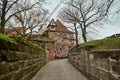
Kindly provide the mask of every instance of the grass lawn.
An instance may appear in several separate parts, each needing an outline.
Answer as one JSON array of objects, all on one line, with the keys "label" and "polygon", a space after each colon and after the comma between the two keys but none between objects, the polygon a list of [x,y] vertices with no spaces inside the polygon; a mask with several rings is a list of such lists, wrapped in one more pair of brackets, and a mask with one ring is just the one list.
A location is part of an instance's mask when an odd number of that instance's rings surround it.
[{"label": "grass lawn", "polygon": [[89,46],[95,46],[94,50],[95,49],[99,50],[102,49],[120,49],[120,38],[104,38],[106,39],[95,40],[89,41],[85,43],[80,44],[79,47],[80,48],[86,47]]}]

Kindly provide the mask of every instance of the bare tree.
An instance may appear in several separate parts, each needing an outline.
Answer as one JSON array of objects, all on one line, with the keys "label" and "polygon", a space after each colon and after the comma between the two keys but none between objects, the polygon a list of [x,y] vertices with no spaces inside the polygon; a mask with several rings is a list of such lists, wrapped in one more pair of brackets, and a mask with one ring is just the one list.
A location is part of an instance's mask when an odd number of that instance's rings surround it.
[{"label": "bare tree", "polygon": [[37,3],[39,2],[34,3],[31,7],[28,8],[28,7],[20,10],[16,12],[11,12],[13,13],[10,12],[11,8],[13,8],[16,3],[20,3],[21,0],[1,0],[0,3],[0,33],[4,33],[4,30],[5,26],[9,19],[18,13],[22,12],[23,11],[31,9],[36,3]]},{"label": "bare tree", "polygon": [[87,32],[88,34],[87,30],[90,26],[92,30],[92,28],[95,29],[93,28],[97,26],[94,26],[94,24],[103,23],[101,22],[105,19],[106,15],[106,12],[108,8],[107,9],[108,5],[107,4],[100,0],[73,0],[75,1],[71,0],[69,1],[71,2],[67,3],[67,7],[64,8],[62,13],[64,13],[59,15],[64,16],[61,18],[64,18],[66,20],[74,21],[79,24],[79,26],[82,32],[82,37],[85,43],[86,41],[87,43]]},{"label": "bare tree", "polygon": [[78,46],[78,33],[77,24],[76,17],[78,17],[77,10],[73,9],[73,7],[72,7],[68,6],[70,7],[64,8],[59,12],[59,13],[58,17],[63,21],[68,22],[66,23],[70,23],[74,26],[72,26],[68,28],[72,29],[75,34],[76,46]]},{"label": "bare tree", "polygon": [[1,0],[0,5],[0,13],[1,11],[0,18],[1,18],[0,21],[0,33],[4,33],[5,23],[6,25],[6,23],[13,14],[11,14],[6,20],[6,16],[12,6],[20,0],[10,0],[12,1],[6,0]]},{"label": "bare tree", "polygon": [[[48,13],[48,11],[39,7],[40,6],[35,6],[33,7],[29,10],[25,10],[20,13],[15,14],[13,19],[16,24],[20,24],[18,25],[21,26],[23,30],[23,32],[16,31],[18,30],[16,29],[14,30],[18,33],[17,34],[21,35],[21,36],[26,38],[29,39],[33,33],[38,33],[36,29],[37,27],[41,27],[39,26],[41,22],[42,24],[42,22]],[[23,9],[26,8],[31,7],[33,5],[30,1],[32,0],[24,0],[19,4],[14,5],[17,7],[13,8],[13,12],[18,12]],[[17,26],[15,25],[13,25],[13,28]]]}]

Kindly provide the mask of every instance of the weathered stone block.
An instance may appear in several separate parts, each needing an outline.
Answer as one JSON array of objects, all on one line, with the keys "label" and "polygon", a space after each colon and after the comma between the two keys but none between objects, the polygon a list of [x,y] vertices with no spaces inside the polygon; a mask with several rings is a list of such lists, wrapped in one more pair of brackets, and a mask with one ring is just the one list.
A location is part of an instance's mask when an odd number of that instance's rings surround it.
[{"label": "weathered stone block", "polygon": [[5,62],[1,62],[0,65],[0,75],[5,74],[10,72],[10,67],[9,63]]},{"label": "weathered stone block", "polygon": [[0,80],[11,80],[13,75],[14,74],[9,74],[1,76],[0,75]]},{"label": "weathered stone block", "polygon": [[110,73],[109,74],[109,80],[120,80],[120,76],[119,78],[117,78]]},{"label": "weathered stone block", "polygon": [[99,79],[104,80],[109,80],[109,73],[102,70],[100,70],[99,77]]},{"label": "weathered stone block", "polygon": [[12,79],[15,80],[21,80],[21,79],[23,76],[23,72],[19,71],[16,71],[13,76]]},{"label": "weathered stone block", "polygon": [[120,76],[120,61],[119,61],[112,62],[112,66],[111,64],[112,68],[113,73],[119,74]]},{"label": "weathered stone block", "polygon": [[110,57],[113,59],[120,60],[120,52],[114,52],[110,54]]},{"label": "weathered stone block", "polygon": [[[14,71],[19,69],[19,65],[20,65],[18,62],[11,62],[13,63],[9,63],[9,65],[10,71]],[[21,66],[22,66],[23,65],[21,65]]]},{"label": "weathered stone block", "polygon": [[110,71],[110,64],[109,66],[110,62],[109,64],[109,59],[102,59],[104,58],[98,60],[100,61],[98,62],[101,68],[103,68],[109,71]]},{"label": "weathered stone block", "polygon": [[95,75],[94,73],[95,77],[99,78],[100,76],[100,69],[98,68],[94,68]]},{"label": "weathered stone block", "polygon": [[95,76],[95,68],[94,67],[90,67],[90,73]]},{"label": "weathered stone block", "polygon": [[25,75],[24,76],[21,80],[30,80],[37,72],[40,68],[35,68],[34,70]]}]

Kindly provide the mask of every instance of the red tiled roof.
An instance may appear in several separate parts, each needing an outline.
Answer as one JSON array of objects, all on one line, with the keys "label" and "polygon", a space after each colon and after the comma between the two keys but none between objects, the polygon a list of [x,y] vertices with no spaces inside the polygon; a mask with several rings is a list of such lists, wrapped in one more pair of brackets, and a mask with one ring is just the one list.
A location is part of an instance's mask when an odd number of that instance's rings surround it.
[{"label": "red tiled roof", "polygon": [[55,23],[54,19],[52,19],[49,24],[47,28],[51,27],[49,26],[55,24],[56,30],[53,31],[61,32],[74,33],[72,31],[68,30],[66,26],[64,25],[57,19]]},{"label": "red tiled roof", "polygon": [[23,27],[14,27],[13,30],[23,31],[25,28]]},{"label": "red tiled roof", "polygon": [[11,28],[7,27],[9,28],[5,28],[5,34],[10,34],[15,31],[22,32],[24,32],[22,31],[26,28],[22,27],[9,27]]},{"label": "red tiled roof", "polygon": [[68,30],[66,26],[64,26],[57,18],[56,22],[57,28],[56,26],[56,31],[61,31],[70,33],[74,33],[72,31]]}]

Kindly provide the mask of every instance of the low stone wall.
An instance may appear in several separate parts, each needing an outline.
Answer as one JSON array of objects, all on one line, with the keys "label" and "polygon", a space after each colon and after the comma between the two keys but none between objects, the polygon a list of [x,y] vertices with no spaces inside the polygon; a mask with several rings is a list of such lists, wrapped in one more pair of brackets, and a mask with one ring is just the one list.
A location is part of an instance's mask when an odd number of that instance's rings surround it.
[{"label": "low stone wall", "polygon": [[109,50],[91,51],[84,49],[78,49],[76,50],[70,51],[69,56],[70,56],[69,58],[69,62],[71,63],[79,70],[88,77],[89,80],[120,80],[120,50]]},{"label": "low stone wall", "polygon": [[[33,50],[29,50],[33,52],[30,53],[27,53],[27,51],[25,52],[21,52],[9,50],[0,50],[0,80],[30,80],[42,66],[46,63],[45,54],[44,52],[32,51]],[[36,52],[38,53],[35,53]]]},{"label": "low stone wall", "polygon": [[2,34],[0,34],[0,80],[30,80],[42,66],[46,63],[45,50],[39,46],[34,44],[23,38],[18,36],[10,36],[10,37],[6,35]]}]

